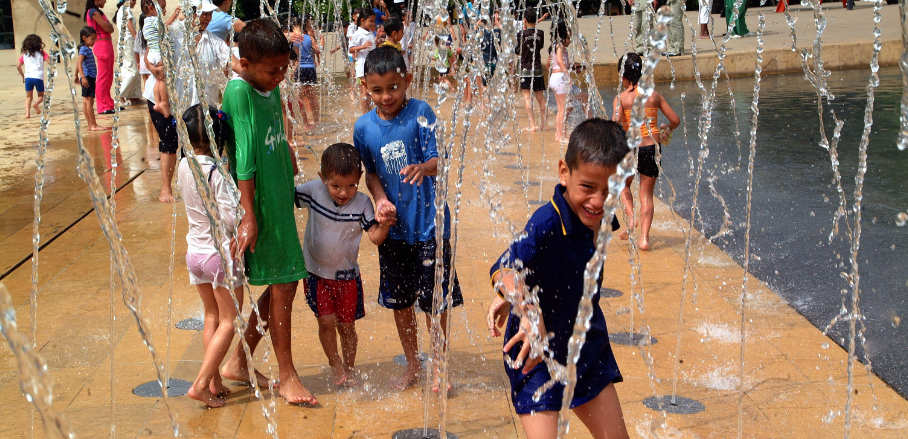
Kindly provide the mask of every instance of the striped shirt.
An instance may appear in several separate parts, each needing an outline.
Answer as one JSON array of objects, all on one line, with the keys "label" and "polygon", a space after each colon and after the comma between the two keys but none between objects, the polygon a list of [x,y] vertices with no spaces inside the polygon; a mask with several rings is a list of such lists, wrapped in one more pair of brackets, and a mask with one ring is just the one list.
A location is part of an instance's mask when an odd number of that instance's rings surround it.
[{"label": "striped shirt", "polygon": [[82,45],[79,49],[79,55],[83,56],[82,67],[82,72],[85,77],[97,77],[97,69],[94,55],[92,49],[88,46]]}]

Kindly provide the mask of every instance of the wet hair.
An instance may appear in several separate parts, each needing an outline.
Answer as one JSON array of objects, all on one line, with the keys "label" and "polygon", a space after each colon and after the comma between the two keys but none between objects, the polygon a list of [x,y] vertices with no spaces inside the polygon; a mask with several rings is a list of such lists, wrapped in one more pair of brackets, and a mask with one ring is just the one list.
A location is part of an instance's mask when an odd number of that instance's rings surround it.
[{"label": "wet hair", "polygon": [[390,36],[390,34],[394,32],[403,30],[403,26],[401,20],[396,17],[386,21],[383,23],[385,33]]},{"label": "wet hair", "polygon": [[[182,117],[186,126],[189,142],[194,148],[211,150],[211,144],[205,124],[205,119],[203,109],[201,104],[195,104],[184,112]],[[232,129],[226,120],[228,116],[224,113],[219,111],[211,105],[208,109],[212,123],[212,130],[215,136],[215,144],[218,149],[219,153],[223,153],[224,147],[233,144],[233,133]]]},{"label": "wet hair", "polygon": [[618,123],[598,118],[591,118],[579,124],[571,133],[564,160],[570,170],[577,169],[581,163],[587,163],[605,166],[616,166],[628,152],[628,148],[624,131]]},{"label": "wet hair", "polygon": [[103,16],[104,16],[104,12],[99,8],[97,7],[96,2],[95,0],[87,0],[85,6],[85,10],[83,16],[83,20],[84,20],[89,18],[89,12],[93,9],[95,10]]},{"label": "wet hair", "polygon": [[537,21],[537,15],[536,11],[534,7],[528,7],[524,12],[524,13],[523,17],[526,22],[530,24],[535,24]]},{"label": "wet hair", "polygon": [[345,176],[362,173],[360,154],[355,147],[347,143],[335,143],[331,145],[322,153],[320,175],[324,178],[328,178],[333,175]]},{"label": "wet hair", "polygon": [[639,54],[632,52],[628,52],[619,61],[619,66],[623,66],[623,78],[631,82],[631,84],[636,85],[641,77],[642,71],[642,60]]},{"label": "wet hair", "polygon": [[407,74],[407,69],[405,61],[400,51],[393,47],[389,46],[381,46],[369,52],[366,58],[364,68],[364,75],[374,74],[383,75],[389,72],[396,72],[402,75]]},{"label": "wet hair", "polygon": [[266,58],[284,55],[289,55],[291,48],[289,42],[278,25],[269,19],[261,18],[249,21],[239,33],[237,41],[241,57],[246,59],[251,62],[256,62]]},{"label": "wet hair", "polygon": [[79,35],[80,35],[79,45],[80,47],[85,45],[84,39],[88,38],[97,34],[97,32],[92,27],[84,26],[80,31]]},{"label": "wet hair", "polygon": [[34,34],[29,34],[23,41],[22,45],[21,52],[26,54],[32,56],[42,51],[44,45],[41,39],[38,35]]}]

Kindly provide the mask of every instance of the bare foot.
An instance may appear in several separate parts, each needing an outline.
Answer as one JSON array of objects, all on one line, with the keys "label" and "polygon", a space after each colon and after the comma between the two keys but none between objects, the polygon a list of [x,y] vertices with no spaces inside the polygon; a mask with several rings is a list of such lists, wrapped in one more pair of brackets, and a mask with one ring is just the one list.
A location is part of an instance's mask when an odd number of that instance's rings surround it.
[{"label": "bare foot", "polygon": [[352,369],[347,369],[345,372],[346,378],[342,386],[348,388],[353,387],[357,387],[361,385],[361,381],[356,371]]},{"label": "bare foot", "polygon": [[[222,367],[219,372],[222,378],[242,383],[247,385],[251,385],[248,370],[246,366],[245,360],[236,360],[232,356]],[[270,379],[257,370],[254,371],[257,383],[260,387],[265,387],[270,380]]]},{"label": "bare foot", "polygon": [[187,396],[203,403],[208,407],[213,408],[223,407],[226,402],[223,398],[217,396],[211,392],[206,388],[197,389],[194,385],[187,392]]},{"label": "bare foot", "polygon": [[159,196],[159,201],[163,203],[172,203],[174,202],[174,198],[172,194],[172,193],[167,192],[166,194],[163,190]]},{"label": "bare foot", "polygon": [[33,107],[36,114],[41,114],[41,109],[39,105],[38,104],[34,104]]},{"label": "bare foot", "polygon": [[524,129],[524,132],[534,132],[539,131],[538,127],[537,127],[534,125]]},{"label": "bare foot", "polygon": [[230,391],[227,387],[223,385],[221,378],[219,376],[215,376],[211,381],[209,387],[209,391],[219,397],[224,398],[229,395],[230,395]]},{"label": "bare foot", "polygon": [[648,238],[644,238],[642,236],[638,243],[638,247],[640,250],[647,251],[651,249],[650,244]]},{"label": "bare foot", "polygon": [[394,381],[393,387],[399,391],[403,391],[417,383],[420,371],[418,363],[415,367],[408,366],[406,371],[399,378]]},{"label": "bare foot", "polygon": [[313,407],[319,405],[317,398],[310,393],[303,385],[299,379],[295,374],[283,380],[279,386],[279,393],[288,403]]},{"label": "bare foot", "polygon": [[626,229],[620,232],[619,237],[622,240],[628,240],[629,236],[628,235],[628,230]]},{"label": "bare foot", "polygon": [[334,379],[334,385],[338,387],[345,386],[349,378],[344,367],[341,365],[337,365],[339,366],[333,367]]},{"label": "bare foot", "polygon": [[28,113],[26,113],[24,117],[26,119],[30,119],[31,115]]}]

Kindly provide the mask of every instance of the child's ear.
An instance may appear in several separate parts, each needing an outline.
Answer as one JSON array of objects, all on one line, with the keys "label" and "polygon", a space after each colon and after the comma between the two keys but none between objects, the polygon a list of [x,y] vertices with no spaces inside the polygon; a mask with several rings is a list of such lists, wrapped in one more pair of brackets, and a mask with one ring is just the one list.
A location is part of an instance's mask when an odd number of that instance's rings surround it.
[{"label": "child's ear", "polygon": [[249,60],[241,57],[242,58],[239,58],[241,68],[245,71],[248,68],[249,64]]},{"label": "child's ear", "polygon": [[560,159],[557,166],[558,169],[559,181],[562,186],[567,186],[568,178],[570,174],[570,169],[566,162],[562,159]]}]

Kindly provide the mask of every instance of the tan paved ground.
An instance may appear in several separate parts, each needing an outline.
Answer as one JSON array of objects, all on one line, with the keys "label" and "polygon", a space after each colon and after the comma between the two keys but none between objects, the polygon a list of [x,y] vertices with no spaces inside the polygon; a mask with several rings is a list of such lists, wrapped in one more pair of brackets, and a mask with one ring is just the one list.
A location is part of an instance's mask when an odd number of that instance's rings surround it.
[{"label": "tan paved ground", "polygon": [[[693,246],[691,275],[683,322],[679,322],[685,224],[661,203],[657,205],[653,251],[640,256],[640,277],[646,309],[632,312],[629,256],[625,242],[614,241],[609,248],[605,285],[623,292],[621,297],[601,300],[611,332],[637,331],[646,323],[658,341],[649,351],[654,361],[652,381],[637,347],[613,346],[626,381],[617,387],[632,437],[734,437],[737,430],[737,403],[743,389],[744,437],[841,437],[846,386],[846,354],[758,280],[749,283],[743,387],[738,384],[741,267],[697,234]],[[130,389],[154,378],[147,351],[122,303],[116,301],[112,356],[110,350],[108,249],[94,215],[75,221],[92,207],[84,186],[75,174],[71,119],[61,105],[53,122],[48,185],[43,208],[42,236],[46,239],[71,224],[75,224],[41,252],[37,345],[55,382],[55,403],[80,437],[108,437],[111,393],[118,437],[165,437],[169,431],[162,401],[133,396]],[[521,437],[509,401],[499,353],[500,341],[486,337],[483,312],[490,298],[486,269],[509,239],[508,225],[522,227],[539,193],[539,186],[524,191],[519,181],[541,181],[543,199],[547,199],[554,183],[553,157],[558,155],[549,130],[540,137],[524,137],[520,152],[527,171],[502,167],[516,159],[513,155],[490,156],[481,151],[481,139],[469,142],[480,150],[468,149],[457,265],[467,304],[453,313],[452,372],[455,388],[449,403],[449,429],[462,437]],[[400,351],[390,314],[375,304],[377,269],[375,246],[363,242],[361,262],[367,297],[367,317],[359,322],[360,341],[359,366],[368,378],[363,389],[338,392],[327,383],[330,375],[317,340],[314,320],[301,297],[294,305],[294,354],[303,382],[319,396],[322,406],[311,409],[276,404],[281,437],[388,437],[396,429],[422,426],[422,389],[391,392],[388,381],[401,369],[392,360]],[[166,329],[173,321],[200,314],[200,305],[183,268],[185,220],[181,205],[167,206],[155,202],[160,176],[143,162],[146,139],[142,106],[126,111],[118,181],[126,182],[126,175],[141,174],[117,194],[118,220],[144,295],[140,308],[152,327],[153,341],[173,377],[192,380],[202,357],[199,333]],[[0,139],[0,237],[4,250],[0,264],[4,272],[30,253],[32,161],[37,122],[18,120],[21,92],[5,52],[0,73],[0,114],[5,129]],[[265,426],[260,403],[240,387],[232,386],[236,393],[224,409],[206,410],[184,397],[168,401],[186,437],[264,437]],[[877,378],[858,369],[851,437],[900,438],[908,436],[908,403]],[[15,359],[5,347],[0,355],[0,398],[6,411],[0,437],[30,437],[29,407],[19,391]],[[663,415],[645,408],[640,401],[654,393],[671,393],[674,371],[678,370],[678,394],[701,401],[707,409],[696,415]],[[31,325],[28,301],[30,266],[26,263],[2,281],[14,298],[20,329],[27,332]],[[502,190],[502,222],[490,219],[489,201],[480,194],[481,187],[492,188],[475,163],[491,160],[494,187]],[[319,151],[334,140],[348,140],[353,112],[337,113],[328,126],[347,127],[306,141]],[[93,134],[84,137],[104,181],[107,174],[104,136]],[[176,269],[171,280],[168,271],[172,209],[176,209]],[[310,153],[302,152],[305,175],[313,176],[316,164]],[[572,437],[587,437],[575,418]],[[682,345],[679,359],[672,356],[679,333]],[[172,287],[172,315],[166,305]],[[111,391],[110,361],[115,372]],[[656,427],[665,418],[665,429]]]}]

